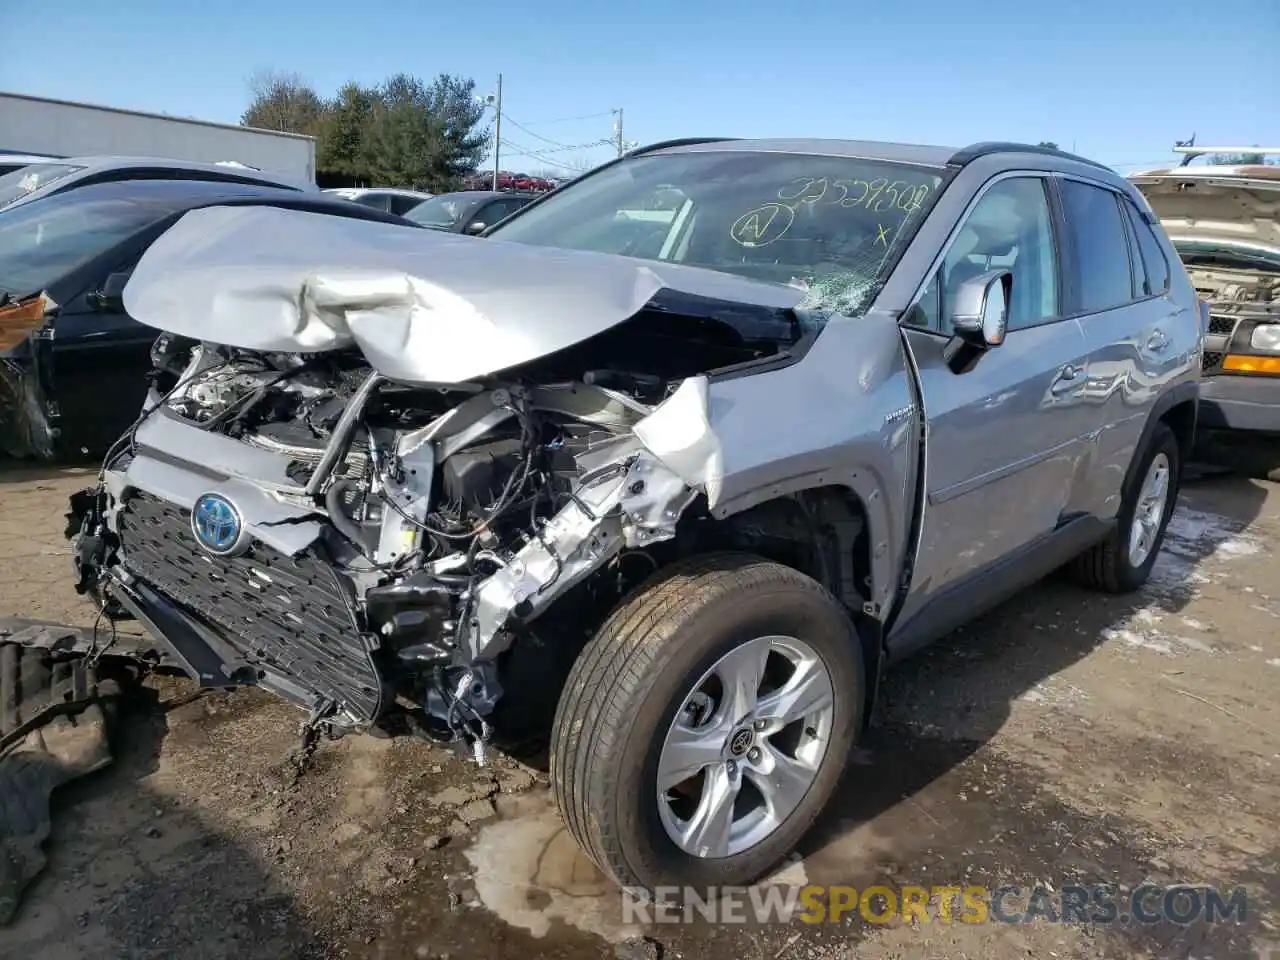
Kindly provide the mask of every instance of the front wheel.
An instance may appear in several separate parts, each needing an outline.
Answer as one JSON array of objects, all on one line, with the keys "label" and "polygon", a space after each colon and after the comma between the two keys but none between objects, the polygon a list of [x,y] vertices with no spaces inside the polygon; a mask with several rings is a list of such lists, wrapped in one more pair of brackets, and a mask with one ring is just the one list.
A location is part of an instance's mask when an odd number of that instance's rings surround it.
[{"label": "front wheel", "polygon": [[634,887],[747,885],[759,879],[792,851],[834,792],[860,725],[865,687],[858,638],[845,608],[818,583],[791,568],[740,553],[696,557],[660,572],[616,609],[575,663],[557,711],[552,740],[551,777],[560,813],[569,831],[599,867],[621,885]]}]

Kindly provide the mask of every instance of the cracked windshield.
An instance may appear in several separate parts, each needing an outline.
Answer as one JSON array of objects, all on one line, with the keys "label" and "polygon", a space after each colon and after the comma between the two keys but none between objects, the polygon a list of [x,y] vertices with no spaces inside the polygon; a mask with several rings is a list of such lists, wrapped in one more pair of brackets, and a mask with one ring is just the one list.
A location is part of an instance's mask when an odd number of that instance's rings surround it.
[{"label": "cracked windshield", "polygon": [[807,292],[800,307],[820,313],[859,314],[867,308],[931,206],[942,182],[941,170],[851,158],[709,151],[644,157],[599,172],[524,213],[493,233],[495,239],[571,248],[695,266],[797,287]]}]

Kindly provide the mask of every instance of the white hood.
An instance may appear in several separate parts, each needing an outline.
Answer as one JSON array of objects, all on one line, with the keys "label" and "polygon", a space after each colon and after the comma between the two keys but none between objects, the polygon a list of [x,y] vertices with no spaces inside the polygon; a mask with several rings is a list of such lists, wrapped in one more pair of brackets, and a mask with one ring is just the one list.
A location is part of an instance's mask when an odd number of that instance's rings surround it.
[{"label": "white hood", "polygon": [[1174,240],[1191,240],[1257,247],[1280,253],[1280,171],[1254,167],[1198,167],[1158,171],[1130,176],[1131,180],[1145,196],[1170,238]]},{"label": "white hood", "polygon": [[564,349],[630,319],[662,290],[786,309],[799,304],[803,291],[696,268],[609,255],[568,251],[269,207],[209,207],[188,213],[154,243],[140,261],[123,293],[126,310],[137,321],[179,335],[263,352],[318,352],[356,345],[377,370],[392,379],[422,383],[454,383],[487,375]]}]

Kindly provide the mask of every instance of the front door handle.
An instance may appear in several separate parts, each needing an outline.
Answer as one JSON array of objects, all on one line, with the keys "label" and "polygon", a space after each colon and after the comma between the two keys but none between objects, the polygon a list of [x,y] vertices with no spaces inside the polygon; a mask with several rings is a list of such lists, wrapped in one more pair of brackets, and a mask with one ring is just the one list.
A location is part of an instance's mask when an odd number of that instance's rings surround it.
[{"label": "front door handle", "polygon": [[1162,330],[1156,329],[1147,340],[1146,347],[1149,352],[1160,353],[1169,347],[1171,340]]}]

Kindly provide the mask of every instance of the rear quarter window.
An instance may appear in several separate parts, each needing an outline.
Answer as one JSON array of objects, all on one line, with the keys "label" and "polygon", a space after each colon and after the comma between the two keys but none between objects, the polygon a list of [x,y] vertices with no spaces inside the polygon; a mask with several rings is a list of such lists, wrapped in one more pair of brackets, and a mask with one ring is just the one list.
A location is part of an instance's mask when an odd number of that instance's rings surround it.
[{"label": "rear quarter window", "polygon": [[1127,214],[1138,245],[1141,261],[1140,278],[1145,273],[1143,295],[1150,296],[1158,296],[1168,291],[1170,279],[1170,267],[1164,251],[1151,226],[1137,209],[1132,202],[1126,199],[1121,203]]}]

